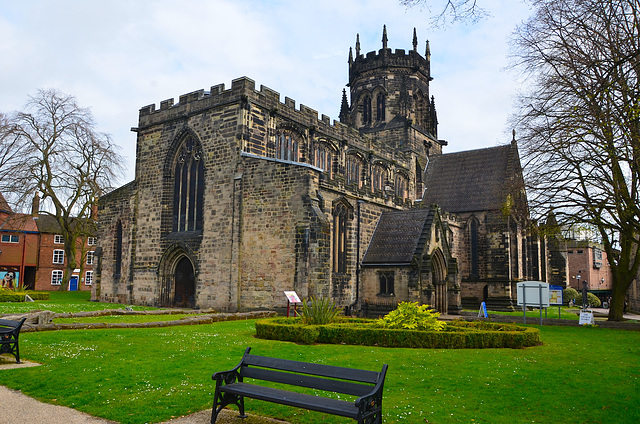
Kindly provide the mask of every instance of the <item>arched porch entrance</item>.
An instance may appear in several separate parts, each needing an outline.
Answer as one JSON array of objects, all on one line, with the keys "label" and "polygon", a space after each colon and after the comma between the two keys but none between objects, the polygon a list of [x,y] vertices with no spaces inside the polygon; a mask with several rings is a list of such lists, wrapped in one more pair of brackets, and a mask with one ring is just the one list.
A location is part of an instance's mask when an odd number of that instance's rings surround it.
[{"label": "arched porch entrance", "polygon": [[442,252],[440,249],[436,249],[432,254],[431,263],[432,281],[434,288],[434,308],[442,314],[448,314],[447,280],[446,263]]},{"label": "arched porch entrance", "polygon": [[166,252],[161,262],[160,271],[160,306],[167,307],[173,307],[194,308],[196,304],[196,297],[195,268],[188,252],[181,246],[175,246]]}]

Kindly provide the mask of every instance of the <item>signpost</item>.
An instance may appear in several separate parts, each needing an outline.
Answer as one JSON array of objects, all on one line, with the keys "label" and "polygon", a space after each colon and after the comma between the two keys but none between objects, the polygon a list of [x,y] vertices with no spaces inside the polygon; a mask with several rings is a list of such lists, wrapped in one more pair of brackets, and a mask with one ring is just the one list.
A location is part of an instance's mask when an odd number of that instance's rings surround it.
[{"label": "signpost", "polygon": [[284,293],[287,299],[287,317],[291,316],[290,315],[290,306],[293,305],[293,317],[297,316],[297,305],[301,304],[302,303],[300,299],[295,291],[284,291]]},{"label": "signpost", "polygon": [[542,325],[542,308],[548,308],[550,303],[549,288],[549,284],[544,282],[532,281],[526,281],[524,282],[517,283],[517,304],[522,305],[524,322],[526,325],[526,310],[527,306],[538,307],[540,308],[540,325]]},{"label": "signpost", "polygon": [[563,290],[562,286],[554,285],[549,285],[549,301],[550,305],[558,305],[559,319],[561,318],[561,307],[563,303]]}]

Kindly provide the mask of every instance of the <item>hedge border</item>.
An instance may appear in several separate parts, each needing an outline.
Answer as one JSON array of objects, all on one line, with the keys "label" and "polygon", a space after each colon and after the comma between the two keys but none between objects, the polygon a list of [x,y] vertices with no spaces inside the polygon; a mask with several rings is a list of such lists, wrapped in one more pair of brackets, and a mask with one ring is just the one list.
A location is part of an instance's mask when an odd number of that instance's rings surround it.
[{"label": "hedge border", "polygon": [[522,348],[540,345],[539,329],[531,327],[524,327],[513,324],[457,321],[447,322],[444,331],[428,331],[389,329],[374,326],[375,320],[348,320],[326,325],[304,325],[299,318],[279,318],[256,320],[256,336],[260,338],[293,342],[303,344],[311,344],[315,343],[360,345],[390,347],[451,349],[472,348]]}]

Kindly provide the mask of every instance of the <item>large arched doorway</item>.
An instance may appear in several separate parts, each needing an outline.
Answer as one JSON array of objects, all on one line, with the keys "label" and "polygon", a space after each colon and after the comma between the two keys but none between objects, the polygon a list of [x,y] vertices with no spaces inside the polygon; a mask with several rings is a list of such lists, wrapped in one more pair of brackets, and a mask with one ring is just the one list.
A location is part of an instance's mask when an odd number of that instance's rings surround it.
[{"label": "large arched doorway", "polygon": [[175,293],[174,291],[173,305],[179,307],[194,307],[195,303],[195,277],[193,265],[188,257],[182,257],[176,265],[174,275]]},{"label": "large arched doorway", "polygon": [[432,268],[431,270],[432,274],[432,281],[435,291],[434,306],[437,311],[443,314],[448,314],[448,308],[446,270],[446,264],[443,253],[440,249],[436,249],[432,254],[431,262]]}]

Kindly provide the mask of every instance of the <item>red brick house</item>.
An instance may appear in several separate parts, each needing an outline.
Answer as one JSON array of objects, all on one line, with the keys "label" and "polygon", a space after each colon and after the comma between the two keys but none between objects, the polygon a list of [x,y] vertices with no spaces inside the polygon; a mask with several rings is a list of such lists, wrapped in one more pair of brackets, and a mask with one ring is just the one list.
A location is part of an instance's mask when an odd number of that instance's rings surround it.
[{"label": "red brick house", "polygon": [[[23,285],[29,289],[36,290],[59,290],[67,261],[64,250],[64,240],[59,230],[59,226],[52,216],[44,214],[26,214],[14,212],[0,193],[0,279],[4,279],[9,274],[8,280],[13,276],[10,285]],[[93,269],[95,237],[88,237],[78,240],[77,260],[80,265],[72,274],[70,283],[66,290],[90,290],[93,282]]]}]

